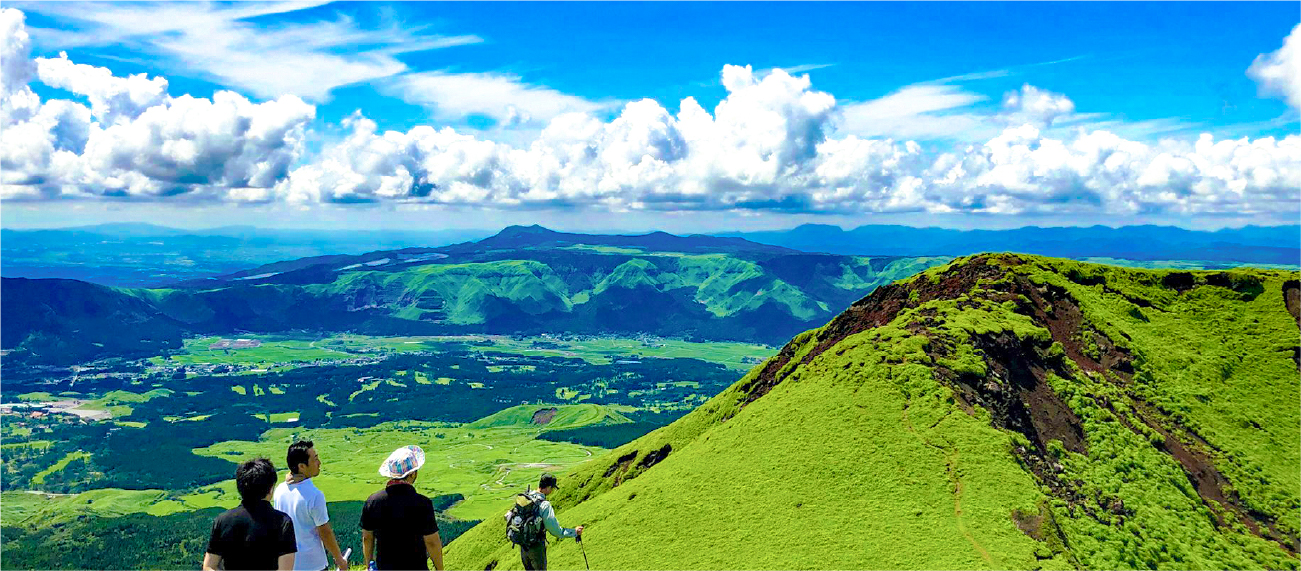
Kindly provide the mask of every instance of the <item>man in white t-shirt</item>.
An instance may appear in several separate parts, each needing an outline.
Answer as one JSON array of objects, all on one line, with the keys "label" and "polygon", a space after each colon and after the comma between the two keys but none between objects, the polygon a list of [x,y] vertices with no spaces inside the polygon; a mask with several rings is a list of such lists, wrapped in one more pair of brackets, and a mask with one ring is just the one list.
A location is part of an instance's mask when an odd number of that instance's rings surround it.
[{"label": "man in white t-shirt", "polygon": [[311,478],[321,473],[321,462],[312,442],[300,440],[289,447],[287,457],[290,474],[287,481],[280,483],[274,491],[273,504],[276,509],[289,515],[292,519],[298,551],[294,561],[294,571],[322,571],[328,568],[327,549],[339,569],[348,569],[348,564],[341,552],[329,521],[325,496],[312,482]]}]

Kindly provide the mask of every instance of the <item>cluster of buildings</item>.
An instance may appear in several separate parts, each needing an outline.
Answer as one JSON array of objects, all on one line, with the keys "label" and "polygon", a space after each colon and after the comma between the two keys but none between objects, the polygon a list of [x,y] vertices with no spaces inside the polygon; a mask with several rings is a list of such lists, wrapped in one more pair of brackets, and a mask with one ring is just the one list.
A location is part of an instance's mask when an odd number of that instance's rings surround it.
[{"label": "cluster of buildings", "polygon": [[106,410],[81,409],[82,405],[87,404],[87,401],[76,399],[55,401],[12,403],[6,403],[0,404],[0,414],[12,414],[20,417],[38,420],[53,416],[63,416],[89,422],[107,420],[111,418],[113,414]]}]

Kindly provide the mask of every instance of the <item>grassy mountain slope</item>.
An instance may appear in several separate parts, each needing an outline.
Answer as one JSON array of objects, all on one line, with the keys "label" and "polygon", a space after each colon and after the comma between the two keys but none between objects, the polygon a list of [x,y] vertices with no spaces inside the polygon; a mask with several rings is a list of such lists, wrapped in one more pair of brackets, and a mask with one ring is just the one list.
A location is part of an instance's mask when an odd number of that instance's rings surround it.
[{"label": "grassy mountain slope", "polygon": [[[159,354],[161,336],[175,340],[182,334],[232,334],[237,332],[346,331],[377,335],[565,332],[584,334],[638,334],[775,343],[827,319],[876,286],[944,262],[949,258],[870,258],[800,253],[736,239],[668,236],[614,237],[572,235],[535,230],[442,249],[375,252],[359,256],[330,256],[279,263],[212,280],[159,289],[118,289],[67,280],[4,280],[5,298],[4,349],[18,349],[6,362],[19,363],[32,354],[61,356],[68,363],[104,356],[140,357]],[[76,351],[50,352],[51,338],[61,343],[78,343]],[[662,242],[686,251],[648,249]],[[513,250],[497,247],[535,238]],[[598,245],[572,243],[580,238]]]},{"label": "grassy mountain slope", "polygon": [[[621,447],[569,475],[553,500],[565,525],[588,524],[586,551],[593,565],[605,568],[1296,568],[1301,506],[1298,328],[1301,324],[1301,285],[1295,272],[1248,270],[1197,272],[1134,270],[1027,256],[981,254],[879,289],[824,326],[797,336],[775,356],[685,418]],[[448,548],[450,568],[519,568],[518,554],[503,539],[503,523],[489,519]],[[552,566],[565,569],[583,564],[573,541],[553,545]]]},{"label": "grassy mountain slope", "polygon": [[[157,353],[161,351],[180,347],[185,324],[169,317],[153,305],[117,288],[65,279],[34,280],[22,278],[5,278],[3,284],[0,311],[5,317],[0,324],[0,347],[7,350],[21,347],[32,363],[57,362],[62,359],[79,359],[100,354]],[[128,328],[134,333],[128,337],[120,334],[121,328]]]}]

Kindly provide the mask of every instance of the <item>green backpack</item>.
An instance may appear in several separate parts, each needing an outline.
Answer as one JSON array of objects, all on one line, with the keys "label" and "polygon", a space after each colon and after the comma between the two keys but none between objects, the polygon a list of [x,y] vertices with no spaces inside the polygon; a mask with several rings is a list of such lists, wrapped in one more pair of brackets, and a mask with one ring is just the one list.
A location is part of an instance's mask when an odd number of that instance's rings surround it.
[{"label": "green backpack", "polygon": [[540,504],[546,498],[539,493],[531,491],[527,491],[516,495],[515,506],[508,512],[506,535],[511,542],[526,548],[534,546],[545,541],[545,535],[544,523],[541,515]]}]

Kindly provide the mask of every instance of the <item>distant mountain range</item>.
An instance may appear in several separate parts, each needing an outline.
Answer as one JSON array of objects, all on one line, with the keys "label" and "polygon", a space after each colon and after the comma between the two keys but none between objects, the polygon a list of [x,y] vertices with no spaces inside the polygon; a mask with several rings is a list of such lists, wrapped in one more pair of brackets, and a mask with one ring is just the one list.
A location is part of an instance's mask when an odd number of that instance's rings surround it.
[{"label": "distant mountain range", "polygon": [[75,279],[118,287],[155,287],[195,278],[224,274],[271,262],[331,254],[358,254],[377,250],[413,247],[433,247],[490,236],[492,231],[460,230],[428,231],[387,231],[272,230],[243,226],[232,226],[202,230],[185,230],[147,224],[105,224],[94,226],[48,230],[0,230],[0,275],[11,277]]},{"label": "distant mountain range", "polygon": [[[491,237],[491,242],[472,247],[503,249],[572,243],[617,248],[636,243],[644,248],[681,250],[699,247],[721,252],[740,243],[707,241],[704,235],[678,236],[662,232],[634,235],[605,235],[599,240],[590,235],[556,232],[538,226],[509,228],[495,236],[490,230],[284,230],[231,226],[201,230],[186,230],[147,224],[105,224],[52,230],[0,230],[0,275],[6,277],[67,278],[120,287],[158,287],[184,281],[221,276],[277,262],[296,263],[305,258],[338,255],[356,256],[370,253],[414,248],[429,249]],[[1296,266],[1301,263],[1301,226],[1262,227],[1201,231],[1162,226],[1023,228],[1008,230],[959,230],[873,225],[844,230],[836,226],[810,224],[783,231],[719,233],[711,237],[749,240],[744,249],[757,250],[765,246],[808,252],[871,256],[956,256],[988,251],[1007,251],[1097,261],[1125,260],[1148,263],[1184,261],[1211,268],[1247,264]]]},{"label": "distant mountain range", "polygon": [[1130,260],[1176,260],[1296,265],[1301,263],[1301,225],[1267,227],[1257,226],[1211,231],[1199,231],[1167,226],[1081,227],[1028,227],[1006,230],[959,230],[888,225],[870,225],[844,230],[837,226],[808,224],[784,231],[722,233],[717,235],[740,237],[758,242],[806,251],[853,255],[919,256],[924,255],[962,256],[983,252],[1013,252],[1080,259],[1093,258],[1110,258]]},{"label": "distant mountain range", "polygon": [[407,248],[354,255],[327,255],[277,262],[219,276],[188,280],[160,289],[121,289],[71,280],[4,278],[2,349],[12,350],[5,363],[40,362],[65,363],[105,356],[145,356],[179,348],[182,336],[238,332],[345,331],[379,335],[471,333],[648,333],[662,336],[775,343],[821,323],[878,286],[948,261],[948,257],[864,257],[806,253],[732,237],[676,236],[662,233],[628,236],[568,234],[535,227],[511,227],[483,240],[435,248]]}]

